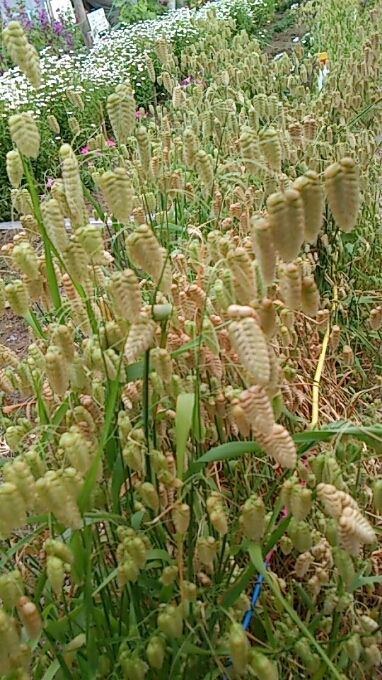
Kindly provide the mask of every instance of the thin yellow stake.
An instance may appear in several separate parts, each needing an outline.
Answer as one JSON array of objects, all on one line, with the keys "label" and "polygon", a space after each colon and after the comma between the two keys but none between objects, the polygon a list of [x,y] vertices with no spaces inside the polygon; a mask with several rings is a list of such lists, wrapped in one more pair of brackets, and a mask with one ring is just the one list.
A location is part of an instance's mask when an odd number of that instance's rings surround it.
[{"label": "thin yellow stake", "polygon": [[[329,323],[324,335],[322,346],[313,382],[312,397],[312,412],[311,425],[313,429],[316,426],[318,421],[319,408],[319,390],[322,372],[325,360],[330,334],[330,323]],[[332,312],[334,311],[338,298],[337,286],[333,286],[333,297]]]}]

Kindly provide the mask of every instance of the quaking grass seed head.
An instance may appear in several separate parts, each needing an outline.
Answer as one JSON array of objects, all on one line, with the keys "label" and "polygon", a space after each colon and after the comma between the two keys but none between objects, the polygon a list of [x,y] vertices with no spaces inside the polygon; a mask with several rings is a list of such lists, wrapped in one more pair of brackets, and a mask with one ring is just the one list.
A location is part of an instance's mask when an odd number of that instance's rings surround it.
[{"label": "quaking grass seed head", "polygon": [[18,149],[24,156],[36,159],[39,153],[40,141],[40,135],[35,121],[31,114],[24,112],[10,116],[8,121],[11,137]]}]

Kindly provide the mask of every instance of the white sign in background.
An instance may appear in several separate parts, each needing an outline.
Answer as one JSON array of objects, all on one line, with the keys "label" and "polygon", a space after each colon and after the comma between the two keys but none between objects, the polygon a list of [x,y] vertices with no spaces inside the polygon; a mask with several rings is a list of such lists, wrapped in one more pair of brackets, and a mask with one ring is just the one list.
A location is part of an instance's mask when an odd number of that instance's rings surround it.
[{"label": "white sign in background", "polygon": [[88,13],[87,17],[89,22],[90,27],[94,42],[95,40],[96,42],[102,32],[108,31],[110,26],[105,14],[103,7],[94,11]]}]

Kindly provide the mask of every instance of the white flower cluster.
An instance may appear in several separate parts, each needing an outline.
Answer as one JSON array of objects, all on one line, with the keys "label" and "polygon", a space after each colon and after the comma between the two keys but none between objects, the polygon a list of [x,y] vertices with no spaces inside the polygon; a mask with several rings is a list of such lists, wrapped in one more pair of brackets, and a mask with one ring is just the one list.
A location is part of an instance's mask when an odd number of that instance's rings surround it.
[{"label": "white flower cluster", "polygon": [[0,101],[4,108],[3,118],[7,116],[8,111],[26,105],[38,115],[42,109],[47,108],[65,97],[66,88],[75,86],[78,92],[82,93],[85,100],[93,99],[95,92],[109,92],[118,83],[129,78],[137,92],[148,83],[145,61],[145,51],[152,52],[154,40],[164,34],[170,43],[175,40],[185,46],[197,40],[202,33],[202,29],[198,23],[197,18],[205,19],[209,10],[213,5],[218,19],[248,17],[248,24],[257,25],[267,11],[267,0],[217,0],[196,10],[185,8],[169,12],[155,20],[150,20],[112,30],[109,35],[96,45],[90,54],[83,52],[66,54],[62,56],[53,55],[49,47],[41,52],[41,63],[43,79],[41,87],[35,92],[17,66],[9,70],[0,78]]}]

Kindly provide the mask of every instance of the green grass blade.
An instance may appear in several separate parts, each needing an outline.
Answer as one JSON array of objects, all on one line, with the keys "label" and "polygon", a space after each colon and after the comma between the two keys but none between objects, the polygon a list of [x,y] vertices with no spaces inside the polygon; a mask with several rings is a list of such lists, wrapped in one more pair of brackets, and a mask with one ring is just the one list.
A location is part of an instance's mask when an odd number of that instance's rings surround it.
[{"label": "green grass blade", "polygon": [[177,471],[177,475],[180,480],[183,480],[184,474],[184,460],[187,442],[192,423],[195,400],[195,395],[191,393],[183,393],[178,396],[176,405],[175,428],[176,449]]}]

